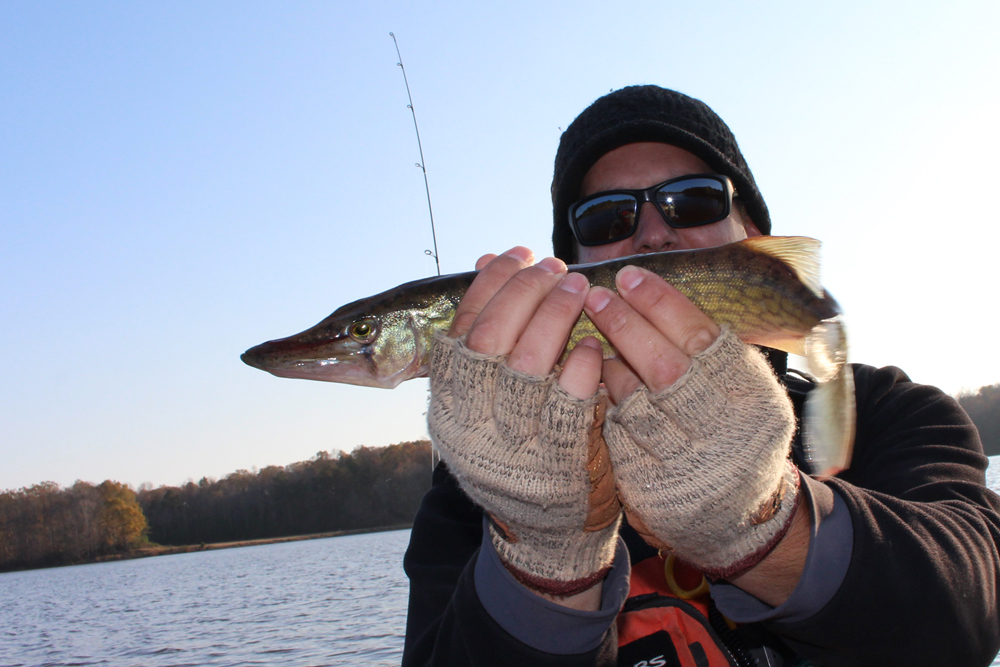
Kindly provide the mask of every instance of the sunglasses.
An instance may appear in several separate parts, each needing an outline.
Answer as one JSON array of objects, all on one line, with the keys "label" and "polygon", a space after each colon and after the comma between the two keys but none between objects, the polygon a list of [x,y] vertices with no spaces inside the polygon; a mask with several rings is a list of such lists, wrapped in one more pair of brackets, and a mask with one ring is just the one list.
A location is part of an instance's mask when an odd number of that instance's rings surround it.
[{"label": "sunglasses", "polygon": [[638,213],[645,202],[651,202],[671,228],[688,228],[706,225],[727,218],[731,213],[733,197],[737,195],[729,178],[715,174],[695,174],[672,179],[643,190],[619,190],[603,191],[582,199],[569,207],[569,224],[580,246],[595,246],[617,242],[633,235],[638,227]]}]

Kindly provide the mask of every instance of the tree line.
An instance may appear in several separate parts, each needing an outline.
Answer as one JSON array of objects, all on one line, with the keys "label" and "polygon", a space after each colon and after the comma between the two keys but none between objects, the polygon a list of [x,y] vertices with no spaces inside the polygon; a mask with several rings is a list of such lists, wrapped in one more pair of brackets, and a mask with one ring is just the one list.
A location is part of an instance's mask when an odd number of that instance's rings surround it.
[{"label": "tree line", "polygon": [[958,401],[969,415],[979,431],[985,453],[989,456],[1000,455],[1000,383],[992,385],[980,387],[977,391],[968,393],[960,393],[957,398]]},{"label": "tree line", "polygon": [[79,480],[73,486],[64,489],[50,481],[17,490],[0,492],[0,571],[88,561],[104,556],[127,551],[141,545],[145,539],[147,523],[133,490],[126,485],[110,480],[96,486]]},{"label": "tree line", "polygon": [[65,489],[50,481],[15,491],[0,491],[0,571],[86,562],[129,552],[145,545],[190,545],[259,539],[410,524],[425,492],[430,486],[430,442],[425,440],[380,447],[360,447],[350,453],[320,452],[309,461],[251,471],[239,470],[217,481],[206,478],[179,486],[140,488],[138,494],[125,484],[107,480],[98,486],[80,481]]},{"label": "tree line", "polygon": [[140,490],[138,500],[150,524],[150,539],[164,546],[236,541],[398,525],[411,523],[424,493],[431,486],[430,441],[424,440],[379,447],[360,447],[349,453],[319,452],[313,459],[283,467],[270,466],[258,471],[239,470],[217,481],[204,478],[198,483],[190,482],[183,486]]}]

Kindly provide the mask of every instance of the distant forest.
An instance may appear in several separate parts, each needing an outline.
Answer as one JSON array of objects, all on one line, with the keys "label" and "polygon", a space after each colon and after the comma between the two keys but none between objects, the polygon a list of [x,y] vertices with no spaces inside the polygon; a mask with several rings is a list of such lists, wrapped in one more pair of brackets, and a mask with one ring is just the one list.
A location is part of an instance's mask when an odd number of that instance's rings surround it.
[{"label": "distant forest", "polygon": [[145,539],[147,523],[133,490],[124,484],[108,481],[96,486],[79,480],[71,487],[63,489],[53,482],[46,482],[16,491],[0,491],[0,571],[89,561],[130,550],[141,545]]},{"label": "distant forest", "polygon": [[258,471],[239,470],[218,481],[206,478],[177,487],[143,488],[137,493],[125,485],[110,480],[96,486],[82,481],[63,489],[51,481],[14,491],[0,491],[0,571],[86,562],[120,556],[145,545],[195,545],[391,526],[411,523],[424,493],[431,486],[430,443],[425,440],[380,447],[360,447],[350,453],[319,452],[313,459],[282,467],[271,466]]},{"label": "distant forest", "polygon": [[1000,455],[1000,383],[992,385],[984,386],[973,393],[961,393],[957,398],[959,402],[972,419],[979,431],[985,453],[989,456]]},{"label": "distant forest", "polygon": [[[205,478],[176,487],[141,488],[137,494],[129,486],[109,480],[97,485],[80,481],[65,489],[50,481],[15,491],[0,491],[0,571],[93,561],[122,555],[145,545],[192,545],[260,539],[409,524],[431,479],[429,441],[424,440],[379,447],[361,447],[350,453],[320,452],[308,461],[250,471],[240,470],[218,480]],[[987,455],[1000,455],[1000,383],[956,397],[977,426]]]},{"label": "distant forest", "polygon": [[255,472],[240,470],[216,481],[204,478],[197,483],[190,482],[184,486],[139,490],[138,501],[150,525],[149,539],[164,546],[236,541],[398,525],[412,522],[421,499],[431,483],[430,441],[422,440],[378,448],[360,447],[349,453],[319,452],[313,459],[283,467],[271,466]]}]

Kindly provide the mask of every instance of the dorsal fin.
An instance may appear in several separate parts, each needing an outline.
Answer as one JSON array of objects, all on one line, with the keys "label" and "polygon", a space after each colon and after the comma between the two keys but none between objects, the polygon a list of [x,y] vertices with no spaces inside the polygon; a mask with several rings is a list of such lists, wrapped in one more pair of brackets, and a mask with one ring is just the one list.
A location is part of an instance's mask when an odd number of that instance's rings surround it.
[{"label": "dorsal fin", "polygon": [[780,260],[788,266],[802,283],[819,298],[824,298],[825,293],[820,280],[820,241],[809,237],[796,237],[760,236],[746,239],[742,242],[756,252],[768,255]]}]

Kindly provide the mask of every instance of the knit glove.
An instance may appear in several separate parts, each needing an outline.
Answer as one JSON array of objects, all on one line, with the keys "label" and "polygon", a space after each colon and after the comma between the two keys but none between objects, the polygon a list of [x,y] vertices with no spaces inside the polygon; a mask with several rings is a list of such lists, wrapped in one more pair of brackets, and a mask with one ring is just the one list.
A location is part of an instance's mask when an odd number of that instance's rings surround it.
[{"label": "knit glove", "polygon": [[535,377],[514,371],[504,364],[504,358],[479,354],[467,348],[461,340],[440,336],[436,340],[431,359],[428,423],[431,439],[463,490],[490,515],[490,538],[509,571],[524,584],[540,592],[563,596],[585,591],[606,575],[614,555],[621,512],[606,446],[602,437],[603,395],[580,401],[558,387],[555,376]]},{"label": "knit glove", "polygon": [[610,411],[604,429],[622,502],[630,522],[652,546],[672,550],[680,558],[716,578],[734,577],[761,561],[787,531],[796,503],[799,474],[788,458],[795,420],[790,401],[760,352],[744,344],[725,327],[716,341],[706,350],[692,358],[689,370],[675,384],[655,394],[642,387]]}]

